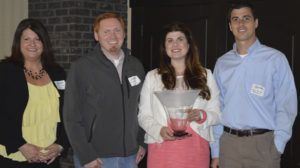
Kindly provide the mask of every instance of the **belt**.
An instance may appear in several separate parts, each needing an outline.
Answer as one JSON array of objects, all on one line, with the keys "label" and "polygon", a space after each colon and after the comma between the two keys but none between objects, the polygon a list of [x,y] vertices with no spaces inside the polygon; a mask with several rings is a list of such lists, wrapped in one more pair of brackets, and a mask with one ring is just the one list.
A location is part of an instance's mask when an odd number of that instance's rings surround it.
[{"label": "belt", "polygon": [[224,131],[234,135],[237,135],[238,137],[251,136],[256,135],[263,134],[267,132],[269,132],[272,130],[264,129],[258,129],[242,130],[238,130],[234,129],[224,126]]}]

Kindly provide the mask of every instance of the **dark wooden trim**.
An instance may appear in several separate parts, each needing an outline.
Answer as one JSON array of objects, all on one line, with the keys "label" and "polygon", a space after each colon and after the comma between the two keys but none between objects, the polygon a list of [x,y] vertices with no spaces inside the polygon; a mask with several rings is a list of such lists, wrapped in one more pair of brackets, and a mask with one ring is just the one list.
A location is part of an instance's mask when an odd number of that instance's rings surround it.
[{"label": "dark wooden trim", "polygon": [[200,5],[206,5],[212,3],[213,3],[218,0],[130,0],[130,6],[131,8],[136,7],[151,7],[168,6],[183,6]]}]

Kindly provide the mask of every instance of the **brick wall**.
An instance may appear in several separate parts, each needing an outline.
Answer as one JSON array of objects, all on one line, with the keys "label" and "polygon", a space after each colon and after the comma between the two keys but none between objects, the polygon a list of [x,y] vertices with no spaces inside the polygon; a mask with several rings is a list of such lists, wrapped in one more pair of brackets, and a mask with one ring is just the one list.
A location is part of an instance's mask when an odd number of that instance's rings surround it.
[{"label": "brick wall", "polygon": [[[29,0],[29,17],[32,18],[39,19],[46,27],[49,33],[56,60],[61,65],[67,70],[69,69],[71,63],[78,58],[85,55],[88,51],[92,49],[96,43],[93,37],[93,23],[95,19],[99,14],[107,12],[113,12],[119,14],[123,18],[126,25],[127,25],[127,0]],[[71,149],[62,157],[61,162],[62,168],[73,168],[72,149]]]},{"label": "brick wall", "polygon": [[123,18],[125,23],[127,23],[127,0],[29,0],[29,17],[39,19],[47,27],[51,40],[57,62],[65,68],[66,70],[69,69],[71,63],[78,58],[86,54],[90,50],[91,50],[96,43],[93,37],[93,23],[95,19],[99,14],[107,12],[113,12],[119,14]]}]

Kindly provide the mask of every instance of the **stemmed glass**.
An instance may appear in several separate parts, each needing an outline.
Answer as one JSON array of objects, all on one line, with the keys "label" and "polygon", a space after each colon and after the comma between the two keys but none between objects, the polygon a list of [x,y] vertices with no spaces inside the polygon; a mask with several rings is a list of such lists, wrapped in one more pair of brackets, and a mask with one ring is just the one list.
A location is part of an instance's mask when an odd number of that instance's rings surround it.
[{"label": "stemmed glass", "polygon": [[154,93],[158,99],[159,99],[163,106],[167,115],[168,122],[173,131],[173,135],[179,139],[183,139],[181,138],[186,137],[192,136],[185,131],[188,127],[189,123],[187,119],[188,114],[187,111],[191,109],[200,91],[201,90],[165,90],[163,91],[158,91],[154,92]]}]

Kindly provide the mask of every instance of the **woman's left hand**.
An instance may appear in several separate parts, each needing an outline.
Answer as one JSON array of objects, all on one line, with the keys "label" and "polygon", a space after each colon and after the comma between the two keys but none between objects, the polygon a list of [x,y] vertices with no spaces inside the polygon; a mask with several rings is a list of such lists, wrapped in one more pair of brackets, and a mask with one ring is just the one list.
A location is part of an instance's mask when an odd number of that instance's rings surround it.
[{"label": "woman's left hand", "polygon": [[201,114],[202,113],[200,109],[191,109],[186,111],[188,114],[187,120],[190,122],[194,121],[198,121],[202,119]]},{"label": "woman's left hand", "polygon": [[45,163],[49,165],[50,164],[55,160],[57,156],[59,156],[63,149],[59,146],[61,145],[55,144],[53,144],[49,146],[43,149],[47,151],[47,152],[42,154],[40,158],[40,161]]}]

